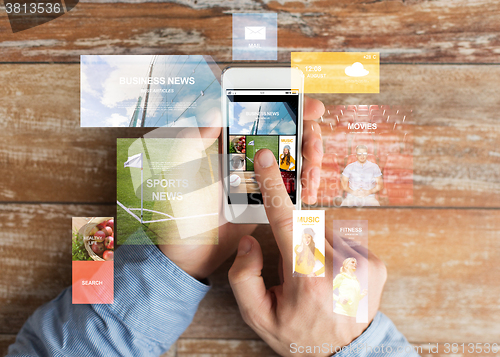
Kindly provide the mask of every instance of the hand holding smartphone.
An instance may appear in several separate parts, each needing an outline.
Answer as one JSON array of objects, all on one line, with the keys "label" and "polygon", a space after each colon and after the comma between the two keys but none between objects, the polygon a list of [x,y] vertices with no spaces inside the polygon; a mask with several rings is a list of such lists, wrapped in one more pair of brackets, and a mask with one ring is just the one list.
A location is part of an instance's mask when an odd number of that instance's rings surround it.
[{"label": "hand holding smartphone", "polygon": [[279,166],[285,187],[294,206],[299,210],[301,203],[301,194],[300,175],[302,168],[302,152],[303,73],[296,68],[260,68],[229,68],[224,71],[222,77],[222,109],[224,125],[223,138],[223,170],[225,198],[224,209],[225,218],[231,223],[268,223],[263,203],[262,194],[259,189],[254,170],[254,158],[258,150],[266,148],[272,151]]}]

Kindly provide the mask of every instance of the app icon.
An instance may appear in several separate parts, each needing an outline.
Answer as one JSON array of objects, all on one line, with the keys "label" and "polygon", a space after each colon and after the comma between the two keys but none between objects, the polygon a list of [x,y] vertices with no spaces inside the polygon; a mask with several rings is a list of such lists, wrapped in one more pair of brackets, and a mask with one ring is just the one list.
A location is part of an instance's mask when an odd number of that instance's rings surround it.
[{"label": "app icon", "polygon": [[233,25],[232,40],[233,38],[232,56],[233,60],[262,60],[273,61],[277,60],[277,13],[235,13],[232,15]]},{"label": "app icon", "polygon": [[262,26],[248,26],[246,27],[245,28],[245,40],[265,40],[266,38],[266,28]]}]

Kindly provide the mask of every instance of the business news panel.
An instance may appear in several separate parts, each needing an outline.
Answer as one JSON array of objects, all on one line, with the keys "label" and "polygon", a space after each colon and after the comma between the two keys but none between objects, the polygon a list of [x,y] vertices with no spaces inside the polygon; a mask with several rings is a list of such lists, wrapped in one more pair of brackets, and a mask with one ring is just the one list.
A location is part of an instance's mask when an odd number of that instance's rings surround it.
[{"label": "business news panel", "polygon": [[221,70],[210,56],[196,55],[81,55],[80,60],[80,88],[80,126],[85,127],[207,127],[218,125],[208,113],[220,110],[221,91],[220,80]]}]

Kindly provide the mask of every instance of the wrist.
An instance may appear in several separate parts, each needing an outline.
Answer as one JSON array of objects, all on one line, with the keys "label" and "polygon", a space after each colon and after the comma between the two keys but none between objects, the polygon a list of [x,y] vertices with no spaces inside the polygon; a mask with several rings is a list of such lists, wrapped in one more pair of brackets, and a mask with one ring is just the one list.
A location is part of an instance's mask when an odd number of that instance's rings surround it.
[{"label": "wrist", "polygon": [[187,245],[157,245],[158,249],[174,264],[181,270],[195,279],[207,285],[207,277],[216,269],[210,266],[209,262],[193,258],[194,253],[192,249],[193,246]]}]

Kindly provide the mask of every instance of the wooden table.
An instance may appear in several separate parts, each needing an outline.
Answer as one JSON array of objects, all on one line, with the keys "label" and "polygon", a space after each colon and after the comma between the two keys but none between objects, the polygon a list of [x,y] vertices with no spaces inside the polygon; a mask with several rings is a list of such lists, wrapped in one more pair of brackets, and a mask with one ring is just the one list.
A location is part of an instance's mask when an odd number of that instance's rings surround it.
[{"label": "wooden table", "polygon": [[[144,3],[129,1],[118,3],[107,0],[81,3],[61,18],[32,29],[12,34],[5,14],[0,22],[1,43],[0,88],[0,178],[0,353],[5,351],[28,316],[71,283],[71,216],[115,216],[116,138],[140,136],[149,130],[79,128],[79,54],[209,54],[223,67],[231,62],[231,12],[278,11],[279,63],[290,61],[290,51],[379,51],[381,56],[380,94],[316,95],[327,104],[400,104],[414,108],[414,206],[351,210],[328,209],[327,219],[368,219],[370,247],[387,265],[388,275],[381,308],[413,344],[429,347],[428,343],[499,343],[500,319],[500,270],[497,262],[500,251],[500,36],[500,3],[494,0],[414,1],[229,1],[184,0]],[[226,278],[232,258],[212,276],[213,288],[201,304],[192,324],[167,355],[171,356],[258,356],[274,354],[242,320]],[[268,226],[260,226],[255,233],[263,247],[265,263],[263,274],[270,287],[277,282],[276,272],[278,251]]]}]

